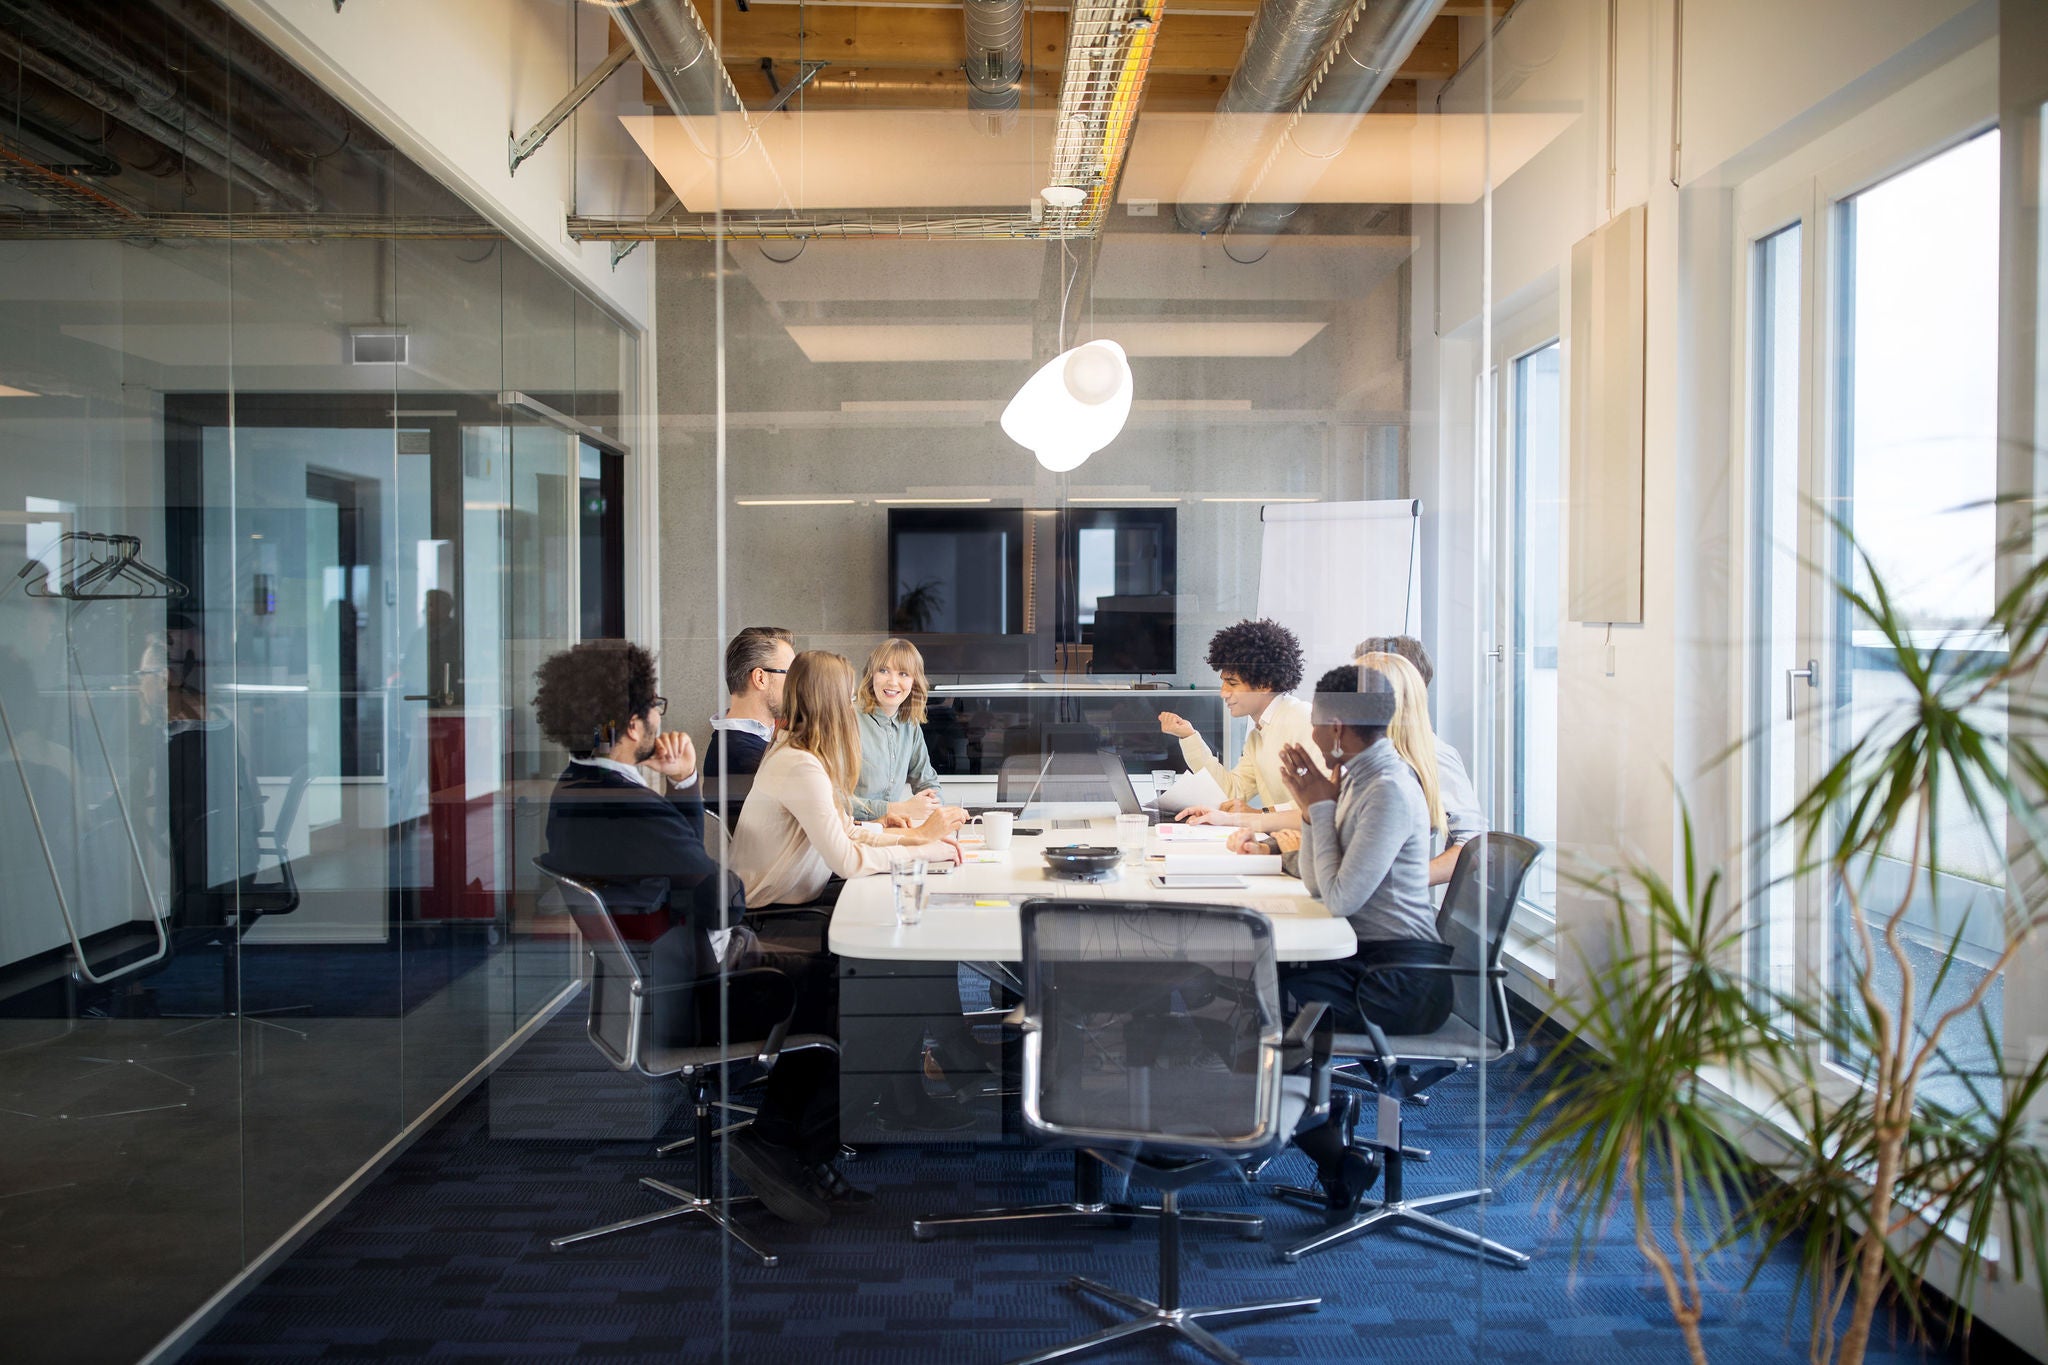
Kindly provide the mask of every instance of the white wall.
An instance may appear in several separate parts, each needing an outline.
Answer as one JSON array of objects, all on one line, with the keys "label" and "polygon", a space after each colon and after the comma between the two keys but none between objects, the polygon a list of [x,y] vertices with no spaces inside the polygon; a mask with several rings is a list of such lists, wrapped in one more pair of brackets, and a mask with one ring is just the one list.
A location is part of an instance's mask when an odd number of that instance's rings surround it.
[{"label": "white wall", "polygon": [[[577,119],[578,129],[566,125],[514,174],[508,168],[508,139],[522,135],[603,57],[602,27],[593,32],[576,0],[353,0],[338,10],[331,0],[224,0],[224,6],[359,114],[397,147],[535,254],[585,286],[631,323],[644,326],[652,314],[650,252],[636,250],[614,269],[609,243],[572,243],[563,224],[574,205],[577,158],[604,161],[613,139],[626,136],[608,113],[622,90],[637,91],[638,66],[630,61]],[[583,211],[613,212],[622,206],[616,175],[592,182],[604,186],[605,202]]]}]

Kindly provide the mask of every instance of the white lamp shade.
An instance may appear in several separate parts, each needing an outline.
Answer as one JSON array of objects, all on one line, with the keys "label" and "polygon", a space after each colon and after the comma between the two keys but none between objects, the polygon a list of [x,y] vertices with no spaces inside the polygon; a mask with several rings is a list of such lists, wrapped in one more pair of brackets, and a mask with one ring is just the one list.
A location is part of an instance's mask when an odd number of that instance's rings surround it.
[{"label": "white lamp shade", "polygon": [[1125,351],[1114,341],[1095,340],[1059,355],[1038,370],[1008,404],[1001,418],[1002,429],[1017,443],[1033,450],[1042,466],[1058,473],[1073,469],[1116,438],[1127,421],[1133,397],[1133,382]]}]

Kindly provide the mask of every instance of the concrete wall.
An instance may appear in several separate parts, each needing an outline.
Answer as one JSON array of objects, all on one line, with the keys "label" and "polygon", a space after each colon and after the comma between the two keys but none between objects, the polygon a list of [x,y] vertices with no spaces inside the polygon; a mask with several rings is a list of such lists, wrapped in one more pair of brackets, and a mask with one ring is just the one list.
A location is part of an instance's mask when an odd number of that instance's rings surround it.
[{"label": "concrete wall", "polygon": [[[885,631],[886,498],[987,497],[999,505],[1056,506],[1062,498],[1178,497],[1178,584],[1183,603],[1175,683],[1213,684],[1202,658],[1213,629],[1256,611],[1261,528],[1256,501],[1204,502],[1204,497],[1357,499],[1398,496],[1405,490],[1407,240],[1319,238],[1279,247],[1258,267],[1237,267],[1191,239],[1132,232],[1107,239],[1087,313],[1110,334],[1117,322],[1255,315],[1324,323],[1300,351],[1281,357],[1134,358],[1138,408],[1124,434],[1069,477],[1048,475],[996,426],[1001,407],[1032,370],[1031,361],[811,362],[788,327],[874,319],[997,324],[1028,317],[1047,252],[1037,244],[811,242],[793,269],[772,265],[746,242],[725,254],[725,525],[718,522],[717,317],[712,247],[662,243],[658,253],[659,360],[664,684],[671,697],[692,697],[684,722],[699,732],[724,699],[716,674],[724,635],[749,622],[788,625],[809,645],[861,656]],[[853,499],[853,505],[744,507],[755,499]],[[1188,403],[1246,402],[1246,411],[1199,411]],[[728,573],[720,620],[719,565]]]}]

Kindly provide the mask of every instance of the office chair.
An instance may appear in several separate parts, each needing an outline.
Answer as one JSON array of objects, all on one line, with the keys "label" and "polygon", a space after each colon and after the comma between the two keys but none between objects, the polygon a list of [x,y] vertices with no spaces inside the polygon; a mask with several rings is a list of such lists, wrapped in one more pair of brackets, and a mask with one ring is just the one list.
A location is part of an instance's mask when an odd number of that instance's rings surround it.
[{"label": "office chair", "polygon": [[[639,1184],[675,1201],[670,1207],[550,1240],[555,1249],[617,1232],[681,1217],[702,1216],[772,1268],[779,1259],[758,1245],[730,1216],[730,1208],[758,1202],[754,1195],[717,1196],[713,1183],[715,1083],[726,1066],[751,1061],[770,1068],[781,1054],[806,1048],[837,1048],[831,1037],[814,1034],[787,1034],[785,1021],[764,1038],[718,1040],[719,973],[713,972],[689,982],[651,985],[596,889],[551,870],[541,857],[532,864],[552,880],[583,940],[590,964],[587,1036],[614,1068],[656,1079],[677,1076],[689,1087],[695,1112],[695,1189],[644,1176]],[[672,1045],[655,1038],[650,1012],[654,996],[680,992],[686,1005],[694,1005],[699,1031],[715,1041],[685,1046]],[[771,968],[760,968],[723,974],[726,992],[780,992],[785,1020],[796,1003],[787,976]],[[708,938],[699,929],[700,961],[710,961]]]},{"label": "office chair", "polygon": [[[1451,1075],[1505,1058],[1516,1046],[1499,956],[1524,880],[1541,852],[1541,846],[1517,835],[1491,832],[1463,845],[1438,920],[1439,935],[1454,948],[1452,960],[1441,968],[1403,967],[1406,971],[1441,970],[1453,978],[1454,1005],[1448,1021],[1432,1035],[1389,1037],[1370,1023],[1366,1034],[1337,1034],[1331,1051],[1357,1057],[1378,1095],[1376,1136],[1362,1144],[1380,1152],[1384,1162],[1384,1199],[1363,1201],[1356,1216],[1284,1251],[1287,1261],[1377,1231],[1406,1227],[1431,1233],[1517,1269],[1528,1266],[1528,1255],[1434,1216],[1441,1212],[1489,1200],[1494,1191],[1483,1187],[1411,1199],[1404,1188],[1404,1162],[1428,1156],[1403,1143],[1403,1100]],[[1280,1187],[1276,1194],[1318,1208],[1324,1207],[1320,1192],[1300,1187]]]},{"label": "office chair", "polygon": [[1305,1048],[1323,1010],[1309,1006],[1283,1037],[1271,925],[1249,908],[1137,902],[1034,900],[1021,907],[1026,992],[1023,1059],[1025,1122],[1036,1133],[1079,1146],[1102,1162],[1148,1179],[1161,1190],[1159,1296],[1152,1300],[1079,1276],[1069,1286],[1132,1311],[1135,1316],[1082,1338],[1022,1358],[1013,1365],[1035,1365],[1155,1331],[1167,1333],[1226,1365],[1240,1365],[1241,1358],[1201,1324],[1318,1308],[1320,1297],[1273,1299],[1212,1308],[1185,1308],[1180,1301],[1181,1188],[1272,1153],[1287,1142],[1305,1113],[1328,1099],[1305,1078],[1283,1078],[1284,1055]]}]

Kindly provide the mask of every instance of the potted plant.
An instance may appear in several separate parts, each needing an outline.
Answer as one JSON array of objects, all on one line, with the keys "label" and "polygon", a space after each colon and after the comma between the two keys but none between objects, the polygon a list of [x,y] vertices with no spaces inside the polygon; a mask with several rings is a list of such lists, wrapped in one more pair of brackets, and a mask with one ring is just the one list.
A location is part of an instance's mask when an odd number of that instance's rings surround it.
[{"label": "potted plant", "polygon": [[[2020,1066],[1998,1044],[1983,1007],[2000,974],[2048,914],[2039,871],[2048,842],[2031,793],[2048,791],[2048,763],[2032,735],[2048,717],[2030,693],[2048,648],[2048,570],[2034,560],[1980,628],[2005,650],[1956,651],[1918,638],[1876,567],[1859,548],[1857,581],[1834,586],[1855,625],[1883,640],[1883,661],[1907,687],[1906,697],[1855,734],[1786,819],[1802,871],[1820,872],[1838,903],[1837,989],[1813,980],[1784,988],[1739,977],[1746,917],[1717,872],[1699,873],[1690,819],[1683,819],[1684,883],[1675,889],[1641,865],[1596,881],[1615,910],[1614,952],[1550,1011],[1571,1034],[1540,1066],[1536,1102],[1518,1133],[1582,1237],[1626,1200],[1643,1256],[1657,1273],[1693,1361],[1704,1361],[1699,1259],[1742,1241],[1761,1260],[1790,1242],[1812,1305],[1812,1360],[1861,1365],[1879,1305],[1892,1296],[1916,1328],[1928,1326],[1923,1285],[1938,1253],[1953,1255],[1953,1328],[1967,1332],[1994,1244],[2001,1272],[2048,1287],[2048,1161],[2030,1140],[2030,1113],[2048,1081],[2048,1056]],[[2009,858],[1998,942],[1968,973],[1959,968],[1962,930],[1936,951],[1908,933],[1913,917],[1940,921],[1943,816],[1960,809],[1995,847],[2007,847],[2009,811],[2021,856]],[[1976,1065],[1956,1055],[1956,1025],[1981,1019],[1988,1057]],[[1761,1106],[1737,1108],[1709,1075],[1740,1077],[1765,1097]],[[1791,1133],[1745,1154],[1759,1108]],[[1650,1191],[1667,1190],[1669,1223],[1651,1215]],[[1952,1080],[1942,1097],[1925,1091],[1935,1071]],[[1689,1228],[1688,1211],[1708,1221],[1703,1240]]]}]

